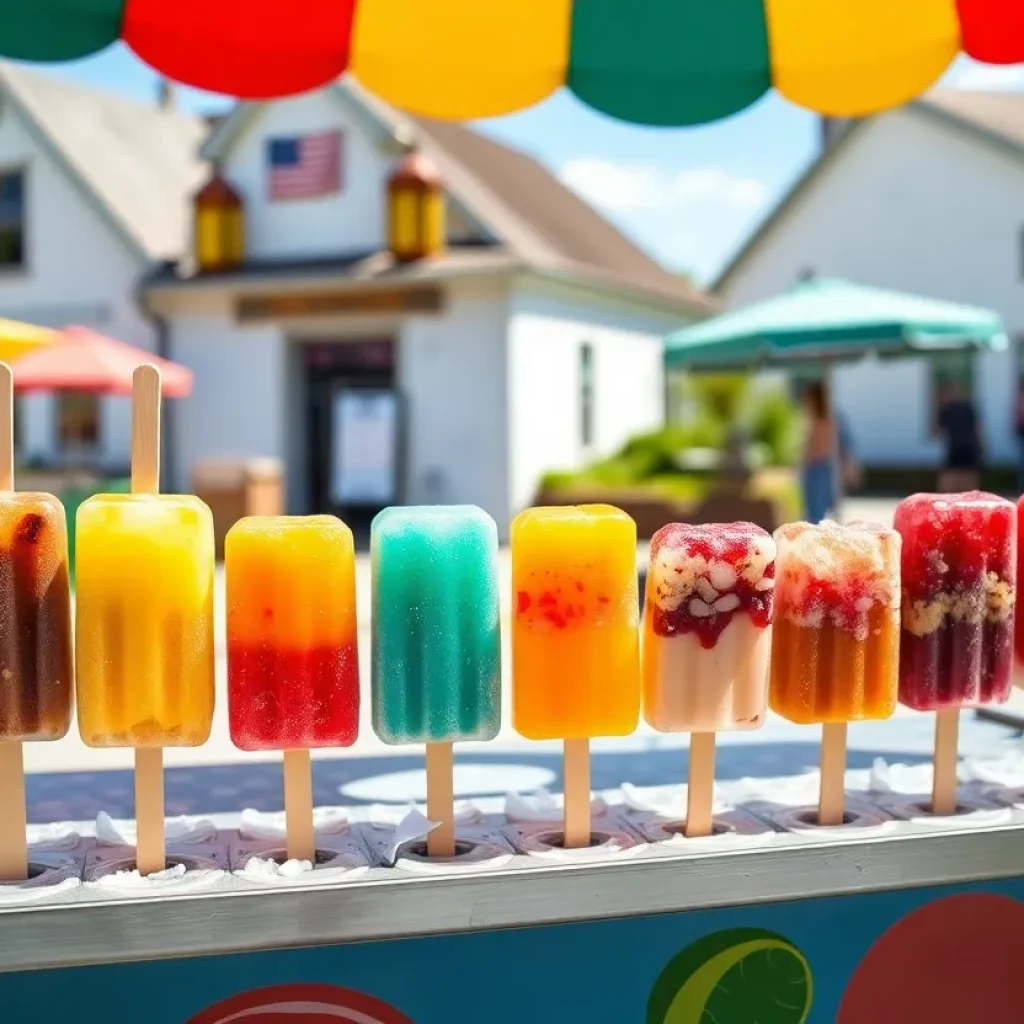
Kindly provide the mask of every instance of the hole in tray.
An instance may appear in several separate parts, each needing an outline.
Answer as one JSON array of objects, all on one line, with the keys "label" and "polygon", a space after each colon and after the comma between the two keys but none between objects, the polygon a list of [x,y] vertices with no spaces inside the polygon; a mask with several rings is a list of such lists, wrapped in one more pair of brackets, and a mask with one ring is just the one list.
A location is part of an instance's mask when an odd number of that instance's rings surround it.
[{"label": "hole in tray", "polygon": [[17,885],[26,881],[31,881],[39,878],[48,872],[54,870],[53,866],[30,862],[28,865],[26,878],[22,879],[0,879],[0,885]]},{"label": "hole in tray", "polygon": [[[138,870],[136,862],[132,859],[99,861],[92,868],[93,873],[104,875],[120,872],[130,872]],[[186,871],[198,870],[205,865],[195,858],[183,856],[166,856],[165,870],[180,866],[184,867]]]},{"label": "hole in tray", "polygon": [[[287,850],[273,850],[262,853],[254,853],[247,859],[254,859],[269,860],[281,867],[290,860]],[[337,857],[337,854],[331,851],[317,849],[315,852],[314,867],[322,866],[331,862]]]},{"label": "hole in tray", "polygon": [[[978,808],[958,803],[952,815],[942,815],[945,817],[962,815],[974,813]],[[912,805],[915,810],[920,812],[924,816],[933,816],[932,804],[928,801]]]},{"label": "hole in tray", "polygon": [[[567,848],[565,845],[565,838],[563,830],[547,833],[540,837],[545,844],[553,848],[570,850],[579,848]],[[598,832],[591,832],[588,847],[593,848],[599,847],[609,841],[610,837],[608,833]]]},{"label": "hole in tray", "polygon": [[[819,826],[818,811],[812,808],[797,815],[797,820],[802,824],[811,827],[836,827],[834,826]],[[847,810],[843,813],[842,825],[848,825],[856,823],[860,817]]]},{"label": "hole in tray", "polygon": [[[685,837],[685,829],[686,825],[685,821],[677,821],[661,825],[664,831],[672,834],[676,834]],[[716,836],[735,833],[735,829],[730,825],[717,821],[713,821],[711,836]],[[709,837],[695,837],[698,838],[711,838]]]},{"label": "hole in tray", "polygon": [[[435,860],[439,858],[430,858],[426,840],[420,840],[411,843],[403,849],[408,855],[426,860]],[[477,844],[464,840],[456,840],[454,858],[464,857],[470,855],[476,848]]]}]

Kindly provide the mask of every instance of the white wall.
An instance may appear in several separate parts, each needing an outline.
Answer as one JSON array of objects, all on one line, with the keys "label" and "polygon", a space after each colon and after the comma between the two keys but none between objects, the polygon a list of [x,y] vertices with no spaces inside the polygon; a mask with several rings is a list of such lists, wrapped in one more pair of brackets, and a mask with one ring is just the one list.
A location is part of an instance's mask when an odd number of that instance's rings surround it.
[{"label": "white wall", "polygon": [[[732,307],[771,296],[791,286],[804,271],[993,308],[1002,315],[1010,336],[1024,332],[1024,278],[1021,265],[1021,233],[1024,226],[1024,160],[911,109],[887,114],[862,130],[812,184],[728,282],[723,293]],[[928,436],[928,372],[921,359],[846,367],[838,374],[837,401],[850,419],[861,458],[877,464],[930,462],[939,459],[939,447]],[[991,459],[1010,461],[1017,457],[1012,429],[1012,406],[1017,376],[1014,352],[980,356],[977,365],[977,390]]]},{"label": "white wall", "polygon": [[[659,428],[664,420],[665,387],[662,352],[664,334],[683,326],[677,319],[605,300],[599,294],[525,281],[513,292],[509,342],[510,497],[513,513],[531,504],[542,475],[548,471],[577,469],[591,459],[611,455],[633,435]],[[581,437],[580,349],[586,342],[594,347],[594,444],[586,450]]]},{"label": "white wall", "polygon": [[[0,105],[0,169],[21,166],[27,170],[27,268],[23,270],[0,270],[0,316],[58,327],[78,323],[151,351],[155,345],[155,330],[142,316],[135,302],[135,284],[145,266],[94,208],[11,107]],[[29,396],[22,409],[22,455],[53,460],[57,455],[56,418],[53,398],[49,395]],[[130,451],[130,411],[128,399],[108,399],[103,402],[99,460],[114,468],[127,465]]]},{"label": "white wall", "polygon": [[[175,406],[177,488],[187,486],[198,461],[255,457],[281,458],[288,463],[290,510],[304,510],[305,468],[295,456],[294,443],[306,430],[305,410],[291,406],[289,338],[332,339],[396,336],[398,340],[397,384],[404,398],[406,415],[405,500],[410,503],[476,503],[492,514],[504,531],[508,522],[506,399],[506,358],[507,284],[480,281],[453,284],[442,317],[412,317],[397,325],[368,321],[364,326],[348,321],[242,327],[235,323],[226,302],[219,307],[214,299],[204,312],[178,313],[172,320],[173,356],[196,373],[194,395]],[[290,430],[288,416],[301,418]]]},{"label": "white wall", "polygon": [[175,435],[174,489],[190,491],[192,472],[196,463],[207,459],[286,458],[286,341],[277,325],[239,327],[225,312],[212,311],[204,313],[182,314],[173,318],[171,333],[173,358],[194,370],[196,387],[189,398],[176,402],[172,415]]},{"label": "white wall", "polygon": [[[277,259],[338,256],[347,253],[381,249],[385,234],[385,182],[391,164],[367,135],[365,127],[354,122],[339,99],[326,90],[264,106],[229,155],[223,172],[245,199],[249,259]],[[267,141],[276,136],[292,136],[335,130],[342,131],[342,190],[338,194],[314,200],[294,200],[270,203],[268,195]]]},{"label": "white wall", "polygon": [[401,329],[398,380],[407,404],[407,431],[406,500],[411,503],[469,503],[481,506],[495,518],[504,537],[510,521],[507,467],[508,454],[506,369],[507,363],[508,284],[500,281],[467,281],[451,285],[443,317],[420,317],[407,320]]}]

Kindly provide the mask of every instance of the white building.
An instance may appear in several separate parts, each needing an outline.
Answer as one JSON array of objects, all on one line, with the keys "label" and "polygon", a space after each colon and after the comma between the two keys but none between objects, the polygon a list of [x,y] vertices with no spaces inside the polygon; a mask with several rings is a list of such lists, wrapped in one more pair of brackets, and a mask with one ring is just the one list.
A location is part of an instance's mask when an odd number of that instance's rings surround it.
[{"label": "white building", "polygon": [[[153,261],[180,255],[188,239],[189,196],[206,174],[197,151],[209,126],[172,108],[144,107],[116,96],[93,92],[0,62],[0,316],[53,327],[80,324],[150,350],[156,347],[156,331],[139,304],[137,285]],[[127,463],[131,416],[127,400],[57,400],[50,396],[34,396],[21,403],[17,425],[22,457],[49,463],[59,458],[63,435],[74,436],[79,427],[91,443],[91,456],[104,467],[121,470]]]},{"label": "white building", "polygon": [[[284,461],[290,511],[331,510],[354,517],[390,502],[473,502],[492,512],[504,533],[513,514],[531,501],[544,471],[575,468],[663,421],[662,337],[712,309],[707,297],[655,263],[531,159],[461,126],[405,117],[346,83],[288,101],[240,105],[210,133],[206,122],[163,105],[148,108],[3,64],[0,71],[0,262],[4,261],[6,214],[22,248],[0,276],[0,315],[54,325],[81,323],[180,361],[195,371],[195,394],[168,410],[170,487],[188,489],[192,468],[203,460],[265,457]],[[388,183],[397,162],[413,148],[436,166],[445,184],[447,246],[433,259],[399,263],[387,249]],[[203,269],[191,252],[191,199],[212,169],[244,202],[244,251],[228,269]],[[275,145],[293,157],[312,138],[338,141],[336,180],[313,198],[272,196]],[[22,454],[46,461],[60,456],[61,418],[84,414],[63,401],[32,399],[21,430]],[[109,467],[128,460],[128,417],[123,401],[98,406],[94,456]]]},{"label": "white building", "polygon": [[1024,334],[1024,95],[938,91],[904,108],[841,128],[821,159],[815,162],[724,271],[715,288],[731,308],[777,294],[808,274],[848,278],[860,282],[998,310],[1014,343],[1008,352],[930,360],[869,361],[838,371],[835,397],[849,420],[862,461],[879,466],[925,467],[938,463],[941,450],[929,431],[936,387],[946,375],[959,378],[972,390],[984,424],[989,461],[1015,464],[1017,455],[1013,410],[1020,372],[1018,345]]}]

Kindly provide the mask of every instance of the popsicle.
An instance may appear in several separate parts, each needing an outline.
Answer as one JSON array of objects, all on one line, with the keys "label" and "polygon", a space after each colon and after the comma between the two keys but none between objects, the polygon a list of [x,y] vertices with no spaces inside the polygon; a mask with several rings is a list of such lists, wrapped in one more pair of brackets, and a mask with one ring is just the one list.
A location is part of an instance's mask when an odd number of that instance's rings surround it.
[{"label": "popsicle", "polygon": [[512,649],[514,726],[521,735],[534,740],[562,739],[565,743],[565,845],[570,848],[590,846],[589,739],[597,737],[630,735],[637,726],[640,710],[639,605],[635,522],[624,512],[606,504],[572,507],[532,508],[515,517],[511,532],[513,588]]},{"label": "popsicle", "polygon": [[204,503],[189,495],[111,494],[91,497],[79,507],[77,521],[77,650],[79,723],[83,741],[91,747],[192,747],[204,744],[210,735],[214,702],[212,601],[214,561],[212,515]]},{"label": "popsicle", "polygon": [[846,727],[852,721],[889,718],[895,710],[898,681],[900,584],[900,537],[895,531],[870,523],[839,524],[827,521],[815,526],[805,523],[788,524],[776,531],[777,553],[774,620],[770,672],[769,702],[772,709],[795,724],[823,724],[819,824],[834,825],[843,821]]},{"label": "popsicle", "polygon": [[375,517],[371,531],[373,590],[372,674],[372,721],[377,736],[387,744],[426,743],[427,751],[428,818],[441,824],[427,836],[430,856],[451,856],[455,851],[452,764],[453,742],[493,739],[499,731],[501,707],[501,666],[496,524],[484,510],[470,506],[387,508]]},{"label": "popsicle", "polygon": [[76,629],[77,688],[80,732],[87,746],[136,748],[137,867],[143,875],[164,869],[162,747],[203,745],[210,733],[214,703],[213,588],[214,576],[214,538],[211,511],[194,495],[158,495],[160,378],[155,366],[142,366],[134,373],[132,495],[99,495],[85,501],[77,510]]},{"label": "popsicle", "polygon": [[22,752],[22,742],[61,739],[70,726],[74,669],[71,632],[66,523],[63,505],[51,494],[14,492],[13,424],[13,385],[10,367],[0,362],[0,609],[4,610],[0,623],[0,881],[18,881],[27,878],[26,804]]},{"label": "popsicle", "polygon": [[315,861],[310,748],[352,746],[358,735],[359,699],[354,546],[351,530],[334,516],[321,515],[305,517],[277,516],[243,518],[230,529],[225,540],[229,727],[232,740],[239,749],[250,751],[282,750],[284,754],[288,859]]},{"label": "popsicle", "polygon": [[653,535],[651,544],[643,622],[642,649],[644,719],[659,732],[691,732],[688,804],[685,831],[688,837],[711,835],[716,731],[760,728],[766,713],[776,546],[770,534],[749,522],[724,525],[667,525]]},{"label": "popsicle", "polygon": [[903,539],[902,571],[903,587],[899,701],[909,708],[937,713],[933,800],[933,811],[943,814],[953,813],[956,806],[956,770],[959,709],[1007,701],[1012,686],[1014,619],[1016,588],[1016,512],[1011,502],[981,491],[958,494],[915,494],[899,504],[894,522]]},{"label": "popsicle", "polygon": [[[1024,616],[1017,614],[1015,609],[1014,619],[1015,627],[1015,684],[1019,687],[1024,687]],[[1017,503],[1017,578],[1024,578],[1024,545],[1019,541],[1024,534],[1024,496]]]}]

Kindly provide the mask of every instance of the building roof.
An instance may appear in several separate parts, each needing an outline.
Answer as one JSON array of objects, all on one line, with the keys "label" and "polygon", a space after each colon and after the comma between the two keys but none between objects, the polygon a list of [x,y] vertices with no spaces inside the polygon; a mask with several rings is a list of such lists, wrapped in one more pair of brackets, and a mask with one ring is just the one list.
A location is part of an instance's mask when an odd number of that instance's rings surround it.
[{"label": "building roof", "polygon": [[[656,262],[536,160],[463,125],[410,117],[390,107],[347,78],[334,88],[338,94],[381,134],[381,142],[400,147],[419,145],[440,167],[454,200],[480,224],[493,246],[461,247],[455,258],[459,272],[497,268],[520,267],[657,300],[661,304],[704,313],[716,308],[709,295]],[[205,180],[209,160],[236,139],[260,104],[239,104],[229,116],[213,120],[155,104],[145,104],[0,60],[0,90],[25,114],[26,122],[96,209],[144,258],[160,265],[149,282],[171,283],[167,261],[178,261],[190,250],[190,198]]]},{"label": "building roof", "polygon": [[139,103],[112,93],[97,90],[0,60],[0,91],[24,113],[30,130],[71,174],[72,183],[83,191],[95,207],[146,260],[157,260],[180,256],[188,244],[190,217],[189,199],[206,175],[198,150],[210,127],[205,119],[174,109]]},{"label": "building roof", "polygon": [[[611,289],[636,293],[701,313],[715,310],[717,304],[709,295],[679,275],[667,270],[562,183],[537,160],[464,125],[415,117],[401,113],[347,78],[335,85],[335,92],[351,110],[379,132],[382,144],[421,147],[440,168],[452,196],[505,252],[510,262],[557,276],[580,278]],[[241,134],[262,105],[242,103],[217,128],[203,150],[208,159],[219,159]],[[484,247],[479,247],[480,259],[491,259]]]},{"label": "building roof", "polygon": [[414,118],[419,133],[446,175],[451,175],[453,163],[475,180],[470,210],[482,218],[501,240],[528,264],[545,269],[576,272],[604,280],[610,285],[636,288],[707,310],[714,308],[707,294],[678,274],[672,273],[642,250],[535,159],[460,124]]},{"label": "building roof", "polygon": [[973,127],[983,129],[1011,143],[1024,147],[1024,94],[1011,92],[979,92],[944,88],[930,91],[918,106],[953,118]]},{"label": "building roof", "polygon": [[[985,92],[937,88],[904,108],[923,116],[937,118],[959,129],[969,131],[980,141],[998,145],[1024,160],[1024,93],[1006,92]],[[829,148],[810,164],[790,189],[754,230],[720,273],[711,288],[712,293],[720,293],[739,269],[754,255],[761,243],[824,171],[843,154],[852,142],[873,119],[850,121],[837,135]],[[889,116],[889,112],[878,117]]]}]

